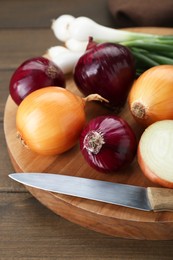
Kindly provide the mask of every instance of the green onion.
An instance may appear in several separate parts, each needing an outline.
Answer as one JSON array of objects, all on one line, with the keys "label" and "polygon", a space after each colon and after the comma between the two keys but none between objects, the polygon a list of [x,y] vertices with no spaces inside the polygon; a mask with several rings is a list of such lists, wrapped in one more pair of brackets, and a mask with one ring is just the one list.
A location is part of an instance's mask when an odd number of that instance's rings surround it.
[{"label": "green onion", "polygon": [[[92,37],[94,41],[99,43],[106,42],[112,42],[121,44],[129,48],[134,56],[136,60],[136,66],[138,75],[150,67],[162,64],[173,64],[173,35],[157,35],[145,33],[132,32],[119,29],[115,29],[103,26],[90,19],[86,17],[81,17],[75,18],[71,16],[66,15],[62,15],[53,22],[52,28],[55,35],[59,40],[72,43],[69,48],[73,47],[76,52],[78,47],[81,50],[85,51],[84,47],[87,44],[89,37]],[[76,46],[72,46],[74,41]]]},{"label": "green onion", "polygon": [[150,66],[154,66],[159,65],[159,63],[155,61],[151,58],[150,58],[149,54],[148,56],[146,52],[145,54],[141,52],[140,54],[140,50],[138,51],[135,50],[137,49],[131,49],[131,50],[133,54],[137,61],[138,60],[142,62],[143,62],[144,65],[148,65],[150,68]]},{"label": "green onion", "polygon": [[173,59],[167,57],[152,53],[151,53],[147,55],[149,58],[154,59],[152,60],[160,64],[160,65],[163,64],[161,65],[165,64],[168,64],[173,65]]}]

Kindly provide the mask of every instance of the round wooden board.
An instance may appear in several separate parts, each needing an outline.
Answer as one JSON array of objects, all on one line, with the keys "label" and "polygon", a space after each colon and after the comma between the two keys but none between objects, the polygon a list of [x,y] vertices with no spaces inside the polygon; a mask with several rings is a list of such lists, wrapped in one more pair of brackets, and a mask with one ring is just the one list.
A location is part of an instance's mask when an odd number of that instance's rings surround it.
[{"label": "round wooden board", "polygon": [[[35,188],[26,187],[31,193],[37,199],[43,204],[57,214],[73,222],[85,227],[108,235],[125,238],[148,240],[173,240],[173,212],[146,212],[127,208],[100,202],[97,202],[70,196],[61,195],[50,192],[43,191]],[[59,156],[40,156],[23,147],[16,137],[15,119],[16,115],[17,107],[9,95],[6,105],[4,117],[4,127],[5,135],[10,157],[16,172],[44,172],[85,177],[95,179],[129,184],[147,187],[155,185],[145,178],[140,169],[136,160],[127,168],[116,173],[108,174],[100,173],[89,167],[83,158],[79,149],[79,144],[69,151]],[[87,120],[100,115],[110,114],[111,112],[98,103],[91,102],[86,104],[86,109]],[[127,121],[132,127],[136,134],[139,139],[143,130],[135,122],[129,112],[127,104],[119,115]],[[67,88],[79,95],[80,94],[71,78],[67,79]],[[155,29],[150,28],[150,32],[153,32],[169,34],[173,33],[173,29]],[[142,30],[147,32],[147,29]]]}]

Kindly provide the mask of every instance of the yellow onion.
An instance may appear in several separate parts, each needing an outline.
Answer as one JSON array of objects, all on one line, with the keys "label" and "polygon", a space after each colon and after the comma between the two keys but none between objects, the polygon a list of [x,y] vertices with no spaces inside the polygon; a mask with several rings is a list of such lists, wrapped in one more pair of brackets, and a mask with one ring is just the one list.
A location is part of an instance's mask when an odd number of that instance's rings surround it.
[{"label": "yellow onion", "polygon": [[82,98],[63,88],[50,86],[35,91],[28,95],[21,103],[18,108],[16,118],[16,125],[19,137],[29,149],[39,154],[44,155],[53,155],[60,154],[68,150],[73,147],[76,143],[81,132],[85,124],[86,118],[84,109],[86,101],[91,100],[100,100],[101,97],[97,95],[93,96],[90,96],[86,98]]},{"label": "yellow onion", "polygon": [[129,95],[128,101],[130,110],[133,116],[138,122],[146,127],[155,122],[160,120],[169,119],[173,119],[173,65],[162,65],[156,66],[151,68],[146,71],[136,80],[131,89]]}]

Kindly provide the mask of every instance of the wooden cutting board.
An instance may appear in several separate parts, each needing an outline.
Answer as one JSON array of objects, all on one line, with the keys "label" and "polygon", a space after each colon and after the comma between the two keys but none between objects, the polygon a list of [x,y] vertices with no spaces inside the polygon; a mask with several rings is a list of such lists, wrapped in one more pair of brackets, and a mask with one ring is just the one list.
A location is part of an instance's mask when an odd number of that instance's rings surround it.
[{"label": "wooden cutting board", "polygon": [[[152,212],[146,212],[127,208],[100,202],[91,201],[86,199],[77,198],[70,196],[61,195],[32,188],[26,187],[32,195],[48,208],[57,214],[73,222],[85,227],[108,235],[125,238],[151,240],[173,240],[173,212],[162,212],[158,213]],[[16,115],[17,107],[9,95],[6,104],[4,116],[4,127],[5,135],[10,157],[16,172],[45,172],[84,177],[95,179],[141,186],[147,187],[150,186],[156,186],[144,177],[139,167],[136,159],[128,168],[113,174],[106,174],[97,172],[88,165],[83,158],[79,149],[79,144],[69,151],[59,156],[40,156],[23,147],[16,137],[15,119]],[[86,110],[87,120],[100,115],[104,115],[113,113],[100,104],[95,102],[91,102],[86,104]],[[139,139],[143,130],[135,122],[129,112],[127,104],[122,110],[119,115],[129,123]],[[152,32],[169,34],[173,33],[173,29],[156,29],[152,28],[148,29],[145,28],[140,30]],[[67,88],[79,95],[80,95],[71,77],[67,81]]]}]

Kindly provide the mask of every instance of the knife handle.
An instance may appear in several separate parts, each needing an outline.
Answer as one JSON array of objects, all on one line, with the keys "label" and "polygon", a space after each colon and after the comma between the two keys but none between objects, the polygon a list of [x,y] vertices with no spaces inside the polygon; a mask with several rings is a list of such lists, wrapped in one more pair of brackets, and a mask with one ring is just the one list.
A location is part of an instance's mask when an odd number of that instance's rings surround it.
[{"label": "knife handle", "polygon": [[151,187],[147,188],[148,199],[149,199],[151,206],[154,212],[155,211],[173,211],[173,189],[165,188],[164,188]]}]

